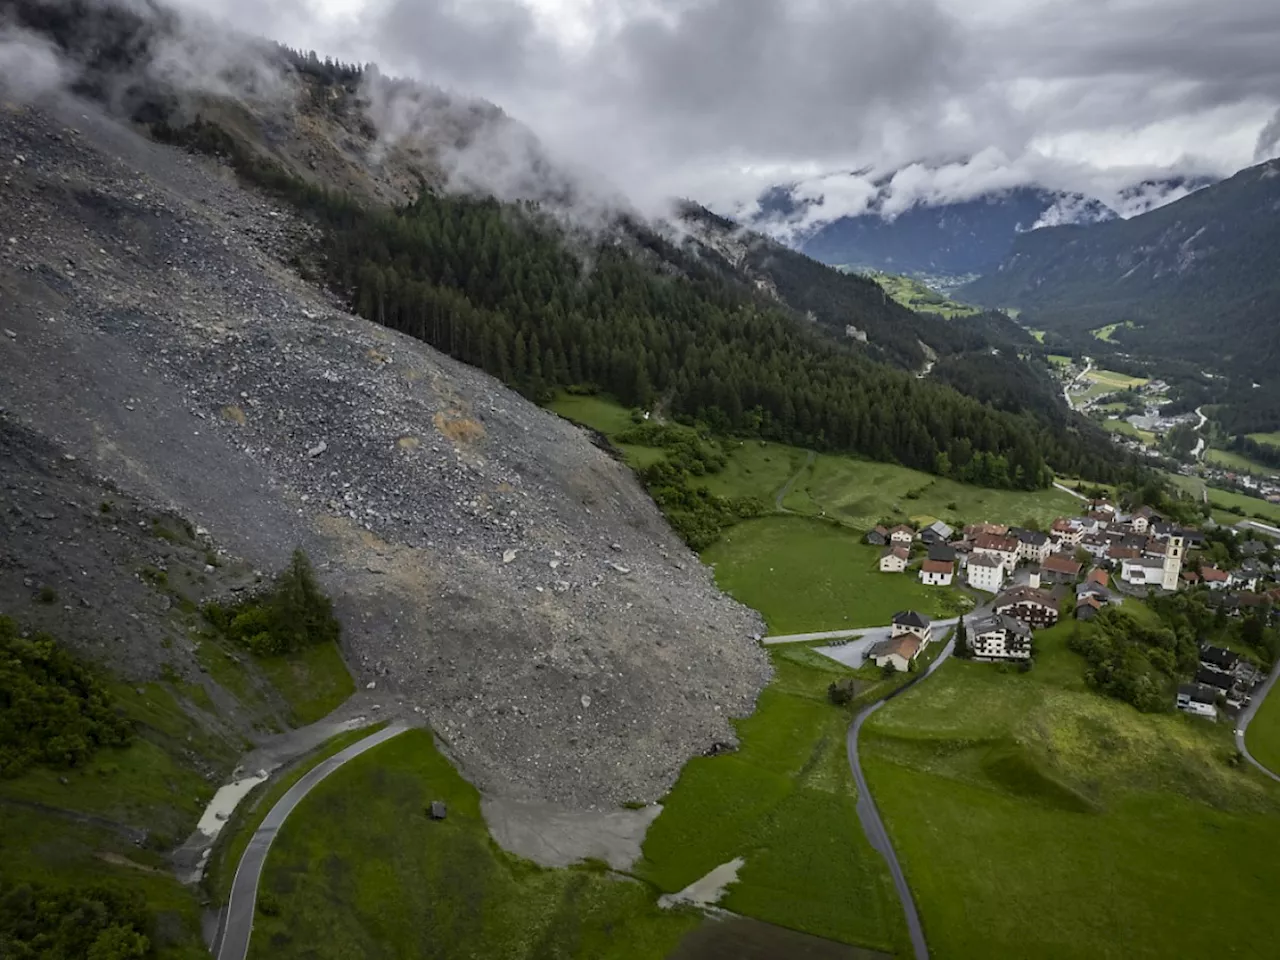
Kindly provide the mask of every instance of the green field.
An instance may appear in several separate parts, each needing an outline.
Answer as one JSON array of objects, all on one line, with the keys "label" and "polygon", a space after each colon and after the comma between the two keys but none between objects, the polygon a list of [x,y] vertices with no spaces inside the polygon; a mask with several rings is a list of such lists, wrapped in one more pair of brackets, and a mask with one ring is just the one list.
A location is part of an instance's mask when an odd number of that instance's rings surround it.
[{"label": "green field", "polygon": [[347,746],[369,736],[387,725],[386,721],[336,735],[318,749],[290,764],[284,772],[276,772],[268,782],[259,785],[241,801],[220,833],[211,854],[205,873],[205,886],[218,904],[225,903],[239,862],[253,834],[276,802],[309,770]]},{"label": "green field", "polygon": [[1274,468],[1250,459],[1236,452],[1211,448],[1204,453],[1206,461],[1230,471],[1265,476],[1275,475],[1280,472]]},{"label": "green field", "polygon": [[[855,707],[835,708],[826,699],[827,684],[851,674],[839,665],[805,648],[774,651],[775,676],[751,717],[736,722],[742,749],[724,756],[690,760],[646,838],[636,873],[666,891],[675,892],[736,856],[746,861],[722,905],[731,911],[828,938],[888,950],[903,946],[905,925],[883,860],[870,847],[855,815],[856,795],[845,752],[845,735]],[[878,696],[880,679],[867,680],[860,696]]]},{"label": "green field", "polygon": [[[436,957],[662,960],[701,919],[693,911],[659,909],[652,887],[590,867],[547,871],[502,851],[493,841],[481,813],[479,793],[440,755],[429,732],[413,729],[355,758],[308,793],[278,834],[265,867],[249,956],[271,960]],[[447,803],[448,819],[432,822],[426,810],[435,799]]]},{"label": "green field", "polygon": [[1134,377],[1113,371],[1095,368],[1085,379],[1089,382],[1089,386],[1082,390],[1071,390],[1071,399],[1078,404],[1106,395],[1142,386],[1150,382],[1147,378]]},{"label": "green field", "polygon": [[1274,433],[1262,433],[1248,434],[1249,438],[1258,443],[1280,448],[1280,433],[1272,432]]},{"label": "green field", "polygon": [[1050,354],[1045,357],[1050,364],[1061,369],[1071,365],[1075,362],[1072,357],[1066,355]]},{"label": "green field", "polygon": [[1169,478],[1178,487],[1199,499],[1207,489],[1210,504],[1214,509],[1214,519],[1221,524],[1233,525],[1246,518],[1260,518],[1265,522],[1280,526],[1280,504],[1274,504],[1262,499],[1243,494],[1207,486],[1202,479],[1170,473]]},{"label": "green field", "polygon": [[1043,330],[1029,329],[1028,332],[1037,342],[1043,344],[1045,339],[1046,331]]},{"label": "green field", "polygon": [[1158,441],[1156,435],[1148,431],[1140,430],[1125,420],[1111,419],[1101,420],[1101,425],[1109,432],[1118,434],[1136,439],[1148,446],[1155,446]]},{"label": "green field", "polygon": [[941,519],[954,526],[983,521],[1017,524],[1032,521],[1046,526],[1055,518],[1077,512],[1079,501],[1053,488],[1033,492],[990,489],[963,484],[899,466],[845,457],[818,455],[783,503],[788,509],[808,515],[827,515],[865,531],[882,519]]},{"label": "green field", "polygon": [[[109,685],[119,709],[137,724],[138,735],[129,747],[100,749],[87,764],[62,771],[35,766],[17,778],[0,779],[0,884],[36,882],[60,886],[83,884],[139,893],[156,916],[158,925],[151,938],[162,960],[208,960],[200,935],[201,909],[194,890],[180,886],[163,851],[187,836],[213,793],[213,785],[200,772],[178,761],[184,750],[198,748],[202,756],[223,765],[214,775],[229,771],[240,745],[214,740],[188,717],[168,684],[150,683],[139,686],[114,683]],[[148,838],[141,846],[115,823],[146,831]]]},{"label": "green field", "polygon": [[1123,323],[1114,323],[1092,330],[1091,333],[1096,339],[1109,343],[1114,342],[1114,332],[1121,327],[1133,329],[1134,325],[1130,320]]},{"label": "green field", "polygon": [[1280,880],[1280,789],[1247,766],[1234,766],[1230,727],[1176,714],[1142,715],[1125,704],[1092,694],[1083,686],[1084,663],[1064,646],[1073,622],[1037,634],[1036,667],[1026,675],[995,664],[948,662],[935,676],[883,708],[865,727],[864,766],[921,910],[932,953],[950,958],[1163,958],[1173,956],[1268,957],[1268,938],[1232,935],[1241,916],[1266,916]]},{"label": "green field", "polygon": [[982,312],[981,308],[955,301],[932,289],[922,282],[913,278],[899,275],[874,272],[867,275],[884,289],[894,301],[915,311],[938,314],[949,319],[975,315]]},{"label": "green field", "polygon": [[323,643],[308,647],[287,656],[259,658],[257,662],[263,673],[284,698],[290,707],[292,724],[296,726],[308,725],[323,718],[343,703],[355,691],[354,682],[344,663],[341,652],[335,643]]},{"label": "green field", "polygon": [[954,615],[971,605],[966,597],[954,589],[923,586],[913,570],[902,574],[881,574],[876,567],[882,549],[864,544],[858,533],[832,523],[801,517],[773,516],[747,521],[736,526],[703,554],[704,561],[715,566],[718,586],[740,601],[762,613],[772,635],[886,624],[901,609],[916,609],[932,617]]},{"label": "green field", "polygon": [[1247,745],[1249,750],[1259,762],[1274,772],[1280,773],[1280,695],[1273,686],[1272,691],[1261,705],[1247,729],[1246,734]]}]

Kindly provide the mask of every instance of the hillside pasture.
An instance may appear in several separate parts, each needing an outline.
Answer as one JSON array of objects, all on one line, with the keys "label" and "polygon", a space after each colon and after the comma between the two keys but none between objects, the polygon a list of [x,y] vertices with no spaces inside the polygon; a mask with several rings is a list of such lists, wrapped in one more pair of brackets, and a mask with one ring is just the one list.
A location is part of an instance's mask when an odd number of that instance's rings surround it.
[{"label": "hillside pasture", "polygon": [[704,561],[714,566],[718,585],[737,600],[761,612],[772,635],[884,625],[901,609],[914,609],[933,617],[952,616],[972,606],[968,598],[954,589],[922,585],[914,570],[899,574],[881,574],[876,566],[882,549],[864,544],[859,533],[830,522],[795,516],[772,516],[746,521],[734,527],[703,554]]},{"label": "hillside pasture", "polygon": [[1280,876],[1280,788],[1246,765],[1234,765],[1230,726],[1174,713],[1151,715],[1095,694],[1084,686],[1084,662],[1065,647],[1074,621],[1036,635],[1036,665],[1027,674],[996,664],[949,661],[934,677],[888,704],[865,726],[864,766],[921,911],[932,953],[951,958],[1161,958],[1180,955],[1263,957],[1269,950],[1264,940],[1236,933],[1240,916],[1265,916]]}]

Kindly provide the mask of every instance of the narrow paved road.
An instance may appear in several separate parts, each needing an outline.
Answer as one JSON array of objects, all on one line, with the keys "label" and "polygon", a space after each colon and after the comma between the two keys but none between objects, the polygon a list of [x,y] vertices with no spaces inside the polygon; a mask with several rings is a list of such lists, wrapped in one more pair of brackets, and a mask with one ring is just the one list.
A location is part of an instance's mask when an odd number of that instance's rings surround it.
[{"label": "narrow paved road", "polygon": [[808,450],[805,462],[793,476],[789,478],[775,496],[775,509],[780,512],[791,512],[784,507],[783,502],[803,473],[812,465],[816,458],[816,453]]},{"label": "narrow paved road", "polygon": [[1280,676],[1280,660],[1278,658],[1262,688],[1260,693],[1255,692],[1250,703],[1240,715],[1236,723],[1235,736],[1237,748],[1251,764],[1274,780],[1280,781],[1280,775],[1266,767],[1251,754],[1246,744],[1246,733],[1249,725]]},{"label": "narrow paved road", "polygon": [[866,720],[889,701],[932,674],[953,652],[955,640],[951,639],[934,662],[921,674],[907,684],[894,690],[884,698],[864,708],[855,718],[847,733],[847,754],[858,792],[856,808],[860,822],[871,845],[885,858],[904,912],[916,960],[928,960],[929,951],[913,896],[861,767],[858,749],[859,733]]},{"label": "narrow paved road", "polygon": [[336,754],[320,762],[291,787],[271,809],[251,839],[237,868],[226,912],[222,937],[216,960],[243,960],[247,955],[254,920],[259,880],[271,843],[288,816],[311,789],[351,759],[405,731],[409,724],[397,722],[345,748]]}]

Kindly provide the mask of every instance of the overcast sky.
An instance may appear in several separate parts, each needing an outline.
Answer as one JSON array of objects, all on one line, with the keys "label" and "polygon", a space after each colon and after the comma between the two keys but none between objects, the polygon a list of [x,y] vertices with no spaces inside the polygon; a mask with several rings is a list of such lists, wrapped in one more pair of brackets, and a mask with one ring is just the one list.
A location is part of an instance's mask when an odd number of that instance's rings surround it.
[{"label": "overcast sky", "polygon": [[824,197],[823,218],[862,210],[873,192],[859,171],[897,172],[890,205],[968,197],[988,189],[1027,183],[1082,190],[1116,204],[1118,188],[1161,171],[1225,174],[1280,152],[1280,0],[270,0],[180,0],[223,15],[239,28],[354,60],[378,62],[385,70],[491,100],[533,128],[554,154],[597,170],[644,207],[671,195],[691,196],[724,211],[739,211],[773,183],[798,183],[803,194]]}]

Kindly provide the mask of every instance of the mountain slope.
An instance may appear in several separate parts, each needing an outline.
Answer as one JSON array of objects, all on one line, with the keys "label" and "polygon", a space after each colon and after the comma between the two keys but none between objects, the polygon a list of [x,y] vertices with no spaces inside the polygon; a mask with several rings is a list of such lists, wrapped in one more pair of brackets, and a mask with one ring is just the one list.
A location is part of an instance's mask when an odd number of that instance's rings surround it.
[{"label": "mountain slope", "polygon": [[1112,323],[1133,323],[1116,331],[1117,342],[1134,352],[1189,359],[1208,359],[1226,371],[1269,376],[1280,353],[1280,272],[1280,162],[1269,161],[1139,217],[1089,226],[1063,226],[1020,235],[1010,256],[996,270],[964,287],[961,294],[977,303],[1023,308],[1026,322],[1049,329],[1078,333]]},{"label": "mountain slope", "polygon": [[826,263],[897,273],[946,277],[963,277],[991,270],[1006,257],[1016,237],[1059,211],[1070,211],[1071,217],[1087,221],[1111,219],[1115,214],[1100,203],[1082,197],[1033,188],[1018,188],[1004,192],[988,194],[971,200],[933,206],[915,205],[888,220],[876,211],[827,223],[801,241],[799,248],[804,253]]}]

